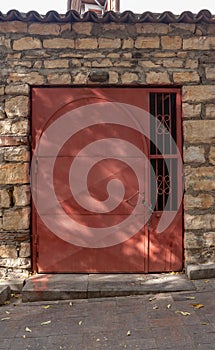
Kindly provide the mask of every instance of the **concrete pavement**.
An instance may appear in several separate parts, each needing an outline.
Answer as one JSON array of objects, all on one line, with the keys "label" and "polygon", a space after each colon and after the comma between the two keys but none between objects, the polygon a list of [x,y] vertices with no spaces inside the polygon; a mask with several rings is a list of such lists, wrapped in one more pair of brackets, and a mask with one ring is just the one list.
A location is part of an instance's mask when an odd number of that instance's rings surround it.
[{"label": "concrete pavement", "polygon": [[196,289],[191,291],[161,293],[124,297],[97,298],[47,302],[22,303],[20,297],[13,297],[10,302],[0,307],[0,349],[9,350],[24,350],[28,349],[39,350],[67,350],[72,349],[83,350],[106,349],[113,350],[124,349],[141,350],[145,349],[162,350],[166,349],[177,350],[214,350],[215,346],[215,279],[193,281]]}]

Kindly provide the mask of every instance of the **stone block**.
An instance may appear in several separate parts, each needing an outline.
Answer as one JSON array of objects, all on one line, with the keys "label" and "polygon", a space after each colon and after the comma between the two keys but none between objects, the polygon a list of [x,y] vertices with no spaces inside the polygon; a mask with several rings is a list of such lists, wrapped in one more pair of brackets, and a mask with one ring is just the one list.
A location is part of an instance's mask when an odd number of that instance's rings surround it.
[{"label": "stone block", "polygon": [[215,90],[214,85],[201,85],[197,86],[184,86],[183,89],[183,94],[182,98],[183,102],[187,102],[190,101],[191,103],[195,103],[195,102],[199,103],[202,101],[207,101],[213,99],[215,99]]},{"label": "stone block", "polygon": [[214,191],[215,189],[215,167],[209,167],[201,166],[203,167],[193,168],[189,166],[188,166],[186,167],[185,168],[185,183],[186,189],[190,189],[196,191]]},{"label": "stone block", "polygon": [[[125,24],[116,23],[112,22],[108,22],[110,23],[104,23],[102,27],[102,30],[105,32],[110,32],[115,34],[117,32],[122,31],[126,31],[127,28],[126,28]],[[96,26],[98,29],[99,24],[97,25]],[[95,25],[93,26],[95,27]]]},{"label": "stone block", "polygon": [[207,264],[189,265],[186,266],[186,272],[189,278],[192,280],[204,279],[215,278],[215,263],[209,263]]},{"label": "stone block", "polygon": [[215,146],[211,146],[209,154],[209,160],[210,164],[211,164],[215,165]]},{"label": "stone block", "polygon": [[3,46],[7,48],[7,49],[11,49],[11,40],[10,39],[6,39],[4,36],[0,36],[0,46]]},{"label": "stone block", "polygon": [[46,48],[55,49],[70,48],[74,48],[74,40],[72,39],[58,38],[54,38],[52,39],[47,39],[43,40],[43,47]]},{"label": "stone block", "polygon": [[193,33],[195,32],[195,24],[189,23],[172,23],[170,24],[169,25],[169,31],[170,33],[178,31],[179,32],[184,34],[185,32],[190,33],[188,32]]},{"label": "stone block", "polygon": [[75,41],[75,48],[78,49],[82,50],[91,49],[97,49],[98,45],[98,43],[97,38],[80,38]]},{"label": "stone block", "polygon": [[185,229],[188,230],[208,230],[215,229],[215,214],[194,215],[187,214],[186,213],[184,217]]},{"label": "stone block", "polygon": [[22,147],[12,147],[5,149],[3,155],[4,153],[4,160],[8,162],[14,162],[29,161],[30,159],[30,153],[28,149],[28,147],[20,146]]},{"label": "stone block", "polygon": [[13,68],[19,67],[20,69],[20,67],[31,68],[32,66],[32,62],[28,60],[24,60],[24,59],[22,60],[18,60],[10,63],[10,67]]},{"label": "stone block", "polygon": [[60,25],[61,33],[66,32],[64,31],[68,31],[71,32],[72,28],[72,27],[71,23],[64,23],[66,24],[61,23]]},{"label": "stone block", "polygon": [[29,98],[26,96],[15,96],[17,97],[13,97],[8,100],[5,101],[5,111],[8,118],[21,117],[27,117],[29,112]]},{"label": "stone block", "polygon": [[48,79],[48,83],[51,84],[70,84],[71,82],[71,77],[69,73],[52,73],[54,74],[49,74],[47,78]]},{"label": "stone block", "polygon": [[119,61],[114,63],[114,67],[129,67],[127,68],[132,67],[135,65],[131,62],[129,61],[120,60],[122,61]]},{"label": "stone block", "polygon": [[25,145],[29,143],[27,137],[19,136],[0,136],[0,145],[1,147],[6,146],[12,146]]},{"label": "stone block", "polygon": [[184,199],[184,206],[185,210],[192,210],[197,208],[198,209],[208,209],[213,207],[214,203],[214,198],[212,195],[208,194],[200,194],[196,196],[188,195],[190,194],[185,194]]},{"label": "stone block", "polygon": [[182,112],[183,118],[199,118],[201,115],[201,104],[193,104],[183,103],[182,106]]},{"label": "stone block", "polygon": [[154,63],[153,61],[147,60],[142,60],[138,62],[139,65],[144,68],[154,68],[158,67],[158,64]]},{"label": "stone block", "polygon": [[31,268],[31,262],[30,258],[18,258],[14,259],[10,258],[6,258],[4,259],[0,258],[0,264],[2,267],[13,268],[27,269]]},{"label": "stone block", "polygon": [[60,26],[59,24],[47,23],[33,23],[29,25],[28,29],[28,33],[30,34],[47,35],[56,35],[56,36],[60,34],[61,30]]},{"label": "stone block", "polygon": [[121,46],[121,40],[118,38],[113,39],[105,38],[99,38],[98,40],[98,44],[100,49],[119,49]]},{"label": "stone block", "polygon": [[191,146],[187,147],[184,147],[184,153],[183,151],[184,161],[186,163],[204,163],[205,161],[205,150],[203,146]]},{"label": "stone block", "polygon": [[10,258],[14,259],[18,258],[18,255],[16,246],[8,245],[0,245],[0,257],[3,258]]},{"label": "stone block", "polygon": [[[102,54],[103,53],[96,52],[92,52],[90,53],[84,54],[84,59],[88,59],[87,60],[92,58],[96,59],[100,58],[104,58],[107,56]],[[108,55],[107,55],[108,57],[110,56]]]},{"label": "stone block", "polygon": [[77,59],[73,59],[71,60],[70,61],[70,66],[71,68],[76,67],[81,67],[82,63],[81,60]]},{"label": "stone block", "polygon": [[199,65],[199,63],[197,59],[196,60],[194,59],[187,59],[186,61],[185,68],[190,69],[197,69]]},{"label": "stone block", "polygon": [[19,253],[19,257],[22,258],[27,258],[31,256],[31,247],[30,243],[26,242],[22,242],[20,245]]},{"label": "stone block", "polygon": [[182,38],[179,36],[162,36],[161,39],[161,43],[162,49],[167,50],[165,49],[172,50],[176,50],[181,49],[182,45]]},{"label": "stone block", "polygon": [[205,50],[211,50],[215,49],[215,37],[211,36],[194,36],[192,37],[183,39],[183,49],[186,50],[200,50],[198,51]]},{"label": "stone block", "polygon": [[23,73],[18,72],[14,72],[9,74],[9,79],[8,77],[7,81],[10,85],[11,81],[12,83],[17,82],[26,83],[30,85],[41,85],[45,83],[45,78],[41,74],[37,72]]},{"label": "stone block", "polygon": [[215,247],[215,231],[213,232],[207,232],[203,233],[203,239],[205,243],[203,244],[207,247],[212,248],[210,247]]},{"label": "stone block", "polygon": [[170,83],[170,79],[168,74],[165,70],[165,72],[160,72],[152,71],[146,74],[146,82],[149,84],[168,84]]},{"label": "stone block", "polygon": [[19,21],[9,21],[5,22],[1,22],[0,31],[0,33],[26,33],[27,31],[27,23]]},{"label": "stone block", "polygon": [[29,121],[27,120],[22,120],[14,122],[13,121],[11,128],[11,132],[12,134],[21,135],[27,135],[29,132]]},{"label": "stone block", "polygon": [[138,74],[134,73],[127,72],[123,73],[121,77],[123,85],[124,84],[129,84],[138,82],[139,79]]},{"label": "stone block", "polygon": [[0,189],[0,208],[9,208],[10,206],[11,201],[10,196],[10,194],[8,190],[6,189]]},{"label": "stone block", "polygon": [[202,248],[203,248],[203,236],[201,234],[197,233],[189,232],[185,232],[185,249],[194,249],[198,250]]},{"label": "stone block", "polygon": [[102,67],[111,67],[112,65],[112,63],[110,59],[104,59],[100,61],[93,61],[91,64],[91,65],[93,68]]},{"label": "stone block", "polygon": [[184,61],[182,59],[174,58],[166,58],[168,59],[163,59],[162,62],[163,66],[169,68],[182,68],[184,64]]},{"label": "stone block", "polygon": [[215,67],[206,67],[205,69],[206,79],[211,80],[215,80]]},{"label": "stone block", "polygon": [[1,285],[0,288],[0,305],[3,305],[5,302],[6,301],[9,299],[11,291],[10,292],[10,288],[9,286]]},{"label": "stone block", "polygon": [[79,73],[75,75],[74,79],[74,83],[77,84],[86,84],[88,81],[88,73],[86,72],[79,72]]},{"label": "stone block", "polygon": [[30,186],[28,185],[25,185],[21,186],[14,186],[13,197],[15,207],[16,206],[25,206],[30,204],[30,194],[31,196],[30,190]]},{"label": "stone block", "polygon": [[188,121],[184,121],[183,124],[184,137],[184,141],[189,143],[192,144],[200,144],[204,143],[209,144],[213,143],[215,139],[215,120],[190,120]]},{"label": "stone block", "polygon": [[33,63],[33,67],[34,69],[38,69],[42,68],[42,61],[38,61],[40,60],[36,61]]},{"label": "stone block", "polygon": [[69,64],[69,61],[64,59],[58,60],[60,59],[55,59],[51,60],[48,60],[44,61],[44,68],[52,69],[57,68],[68,68]]},{"label": "stone block", "polygon": [[163,24],[159,23],[153,24],[155,23],[137,23],[136,25],[135,23],[136,31],[139,34],[157,34],[159,33],[160,35],[165,34],[167,34],[169,30],[169,28],[168,24]]},{"label": "stone block", "polygon": [[206,107],[206,118],[211,119],[215,119],[215,104],[207,104]]},{"label": "stone block", "polygon": [[158,36],[152,37],[147,37],[141,36],[137,38],[135,42],[135,48],[141,49],[150,48],[159,48],[160,46],[160,38]]},{"label": "stone block", "polygon": [[200,80],[199,74],[198,73],[194,71],[191,72],[185,71],[181,72],[177,72],[173,73],[173,79],[174,83],[178,84],[193,83],[198,83]]},{"label": "stone block", "polygon": [[11,133],[11,129],[12,125],[11,120],[3,119],[5,120],[0,120],[0,134],[3,135],[9,134]]},{"label": "stone block", "polygon": [[30,222],[30,208],[19,208],[21,209],[17,209],[5,210],[3,216],[3,229],[6,230],[10,231],[15,230],[25,230],[29,228]]},{"label": "stone block", "polygon": [[85,22],[76,22],[78,23],[73,23],[72,26],[72,30],[76,32],[77,34],[82,35],[91,35],[92,30],[93,26],[93,24],[89,22],[83,23]]},{"label": "stone block", "polygon": [[15,184],[28,183],[29,181],[29,177],[28,173],[29,169],[29,164],[25,163],[9,163],[5,164],[1,164],[0,167],[0,184]]},{"label": "stone block", "polygon": [[101,82],[99,83],[105,82],[109,80],[109,76],[108,72],[104,71],[91,71],[89,75],[89,79],[93,82]]},{"label": "stone block", "polygon": [[5,87],[5,93],[8,95],[29,95],[30,90],[30,86],[27,84],[10,84]]},{"label": "stone block", "polygon": [[38,38],[30,37],[23,37],[23,38],[15,40],[14,39],[13,45],[13,49],[19,51],[27,50],[38,49],[42,48],[42,44],[40,40]]},{"label": "stone block", "polygon": [[112,84],[117,84],[119,80],[119,76],[118,72],[113,71],[109,71],[109,83]]},{"label": "stone block", "polygon": [[122,50],[123,49],[130,49],[134,47],[134,40],[131,38],[127,38],[123,40]]}]

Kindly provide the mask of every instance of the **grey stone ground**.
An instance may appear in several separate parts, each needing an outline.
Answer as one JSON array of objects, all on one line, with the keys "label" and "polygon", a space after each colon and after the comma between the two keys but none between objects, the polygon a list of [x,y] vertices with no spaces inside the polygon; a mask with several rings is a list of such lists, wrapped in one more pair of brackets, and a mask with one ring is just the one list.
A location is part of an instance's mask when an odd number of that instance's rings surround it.
[{"label": "grey stone ground", "polygon": [[[197,291],[191,291],[151,294],[141,296],[119,297],[65,301],[22,303],[20,298],[13,298],[10,302],[0,307],[0,349],[9,350],[27,350],[32,349],[65,350],[73,349],[82,350],[107,349],[111,350],[124,349],[141,350],[145,349],[200,350],[215,350],[215,279],[194,281]],[[205,306],[198,309],[190,304],[201,304]],[[191,315],[182,315],[179,311],[187,312]]]}]

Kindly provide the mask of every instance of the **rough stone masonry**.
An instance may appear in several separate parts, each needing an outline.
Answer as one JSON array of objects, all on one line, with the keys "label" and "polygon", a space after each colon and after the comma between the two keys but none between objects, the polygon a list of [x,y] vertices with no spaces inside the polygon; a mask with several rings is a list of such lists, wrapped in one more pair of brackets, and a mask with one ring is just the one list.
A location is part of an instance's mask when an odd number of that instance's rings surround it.
[{"label": "rough stone masonry", "polygon": [[213,262],[215,258],[215,90],[215,20],[211,19],[210,24],[202,20],[186,23],[161,23],[140,23],[129,21],[99,21],[65,21],[59,17],[49,23],[42,23],[42,20],[32,21],[30,16],[22,19],[0,21],[0,198],[0,277],[11,276],[26,276],[31,268],[31,211],[29,179],[30,156],[30,122],[31,118],[30,105],[30,90],[32,85],[47,86],[58,84],[68,86],[75,84],[85,85],[95,83],[117,85],[137,85],[182,86],[182,102],[185,176],[184,217],[184,236],[185,264],[190,264]]}]

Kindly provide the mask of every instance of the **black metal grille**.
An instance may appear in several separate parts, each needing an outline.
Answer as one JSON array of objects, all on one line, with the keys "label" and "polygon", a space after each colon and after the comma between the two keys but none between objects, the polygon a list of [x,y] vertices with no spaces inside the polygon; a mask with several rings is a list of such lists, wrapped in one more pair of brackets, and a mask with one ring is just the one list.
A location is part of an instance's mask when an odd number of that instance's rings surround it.
[{"label": "black metal grille", "polygon": [[[176,97],[176,93],[168,93],[150,93],[150,112],[151,116],[150,123],[150,134],[151,138],[150,145],[150,160],[152,168],[151,171],[154,171],[156,184],[151,181],[151,203],[153,203],[154,211],[161,211],[165,210],[169,211],[173,211],[177,209],[177,163],[177,120]],[[150,178],[153,179],[152,173]]]}]

